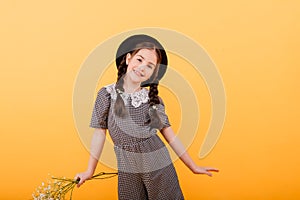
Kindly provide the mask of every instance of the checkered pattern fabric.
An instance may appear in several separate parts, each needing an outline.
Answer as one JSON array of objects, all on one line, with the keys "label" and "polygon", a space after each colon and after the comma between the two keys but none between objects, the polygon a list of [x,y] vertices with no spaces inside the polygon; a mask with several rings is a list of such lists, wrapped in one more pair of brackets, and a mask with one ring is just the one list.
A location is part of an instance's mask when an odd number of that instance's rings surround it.
[{"label": "checkered pattern fabric", "polygon": [[[100,89],[97,95],[90,123],[90,127],[97,128],[104,128],[109,130],[109,133],[114,143],[114,149],[117,157],[119,174],[118,183],[119,199],[183,199],[176,172],[173,165],[167,149],[165,145],[157,135],[157,130],[151,128],[147,125],[150,119],[149,104],[143,99],[149,97],[144,94],[149,92],[145,88],[132,94],[124,94],[121,96],[125,104],[127,113],[125,117],[121,118],[115,115],[113,110],[116,97],[116,93],[113,84]],[[161,102],[157,107],[158,114],[163,124],[163,128],[171,125],[165,112],[163,101],[160,98]]]},{"label": "checkered pattern fabric", "polygon": [[119,186],[118,189],[118,193],[119,199],[126,200],[180,200],[184,199],[182,192],[178,183],[178,178],[175,170],[173,164],[159,170],[147,173],[133,173],[119,172],[118,177]]}]

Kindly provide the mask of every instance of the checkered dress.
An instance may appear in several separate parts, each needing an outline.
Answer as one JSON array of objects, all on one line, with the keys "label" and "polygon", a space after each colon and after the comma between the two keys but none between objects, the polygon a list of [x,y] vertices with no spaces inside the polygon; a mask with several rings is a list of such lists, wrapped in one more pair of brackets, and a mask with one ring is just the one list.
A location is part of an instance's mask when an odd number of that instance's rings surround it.
[{"label": "checkered dress", "polygon": [[[184,199],[179,183],[178,178],[167,149],[165,145],[158,136],[156,129],[151,129],[148,125],[150,120],[150,116],[148,100],[148,90],[144,88],[140,91],[129,94],[125,93],[121,94],[126,110],[126,116],[121,118],[115,115],[113,110],[117,95],[115,89],[115,84],[111,84],[100,89],[98,92],[94,107],[90,124],[91,128],[101,128],[108,129],[114,144],[114,148],[118,164],[118,195],[120,200],[141,200],[145,199],[158,200],[179,200]],[[163,128],[171,125],[165,112],[163,101],[160,98],[161,102],[157,107],[158,114],[163,124]]]}]

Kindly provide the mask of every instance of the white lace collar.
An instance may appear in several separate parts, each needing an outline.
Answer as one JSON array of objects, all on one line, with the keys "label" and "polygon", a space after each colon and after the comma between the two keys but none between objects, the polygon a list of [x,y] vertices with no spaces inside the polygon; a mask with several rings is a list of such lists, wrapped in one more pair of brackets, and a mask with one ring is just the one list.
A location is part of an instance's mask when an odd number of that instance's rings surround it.
[{"label": "white lace collar", "polygon": [[[129,100],[128,101],[129,96],[131,99],[131,103],[135,108],[139,107],[142,103],[147,103],[149,99],[148,95],[148,91],[146,88],[142,88],[141,90],[136,92],[130,93],[124,93],[126,92],[121,93],[121,96],[125,104],[126,105],[127,105]],[[116,100],[117,96],[117,93],[115,89],[115,84],[112,84],[110,85],[105,86],[107,92],[111,94],[111,98],[115,100]]]}]

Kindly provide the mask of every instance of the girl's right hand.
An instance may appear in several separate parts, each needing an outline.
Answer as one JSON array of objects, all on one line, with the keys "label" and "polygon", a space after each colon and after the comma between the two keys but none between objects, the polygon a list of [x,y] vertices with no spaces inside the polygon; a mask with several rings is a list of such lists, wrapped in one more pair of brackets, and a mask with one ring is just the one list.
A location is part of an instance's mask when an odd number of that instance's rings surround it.
[{"label": "girl's right hand", "polygon": [[91,179],[91,178],[93,175],[93,173],[89,171],[87,171],[80,173],[76,174],[75,178],[73,179],[78,180],[79,178],[79,181],[77,185],[78,189],[83,183],[85,183],[86,180]]}]

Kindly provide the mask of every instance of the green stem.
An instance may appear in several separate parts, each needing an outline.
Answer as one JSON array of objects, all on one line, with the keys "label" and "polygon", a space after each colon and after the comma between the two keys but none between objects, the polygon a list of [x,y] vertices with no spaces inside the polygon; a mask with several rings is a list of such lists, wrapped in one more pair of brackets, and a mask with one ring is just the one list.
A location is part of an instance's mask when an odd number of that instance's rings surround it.
[{"label": "green stem", "polygon": [[[71,190],[71,193],[70,193],[70,200],[72,200],[73,191],[75,187],[72,188]],[[75,185],[74,185],[75,186]]]},{"label": "green stem", "polygon": [[95,178],[99,176],[110,175],[114,175],[115,176],[119,174],[117,173],[109,173],[101,172],[97,174],[91,177],[93,178],[90,179],[97,179]]}]

